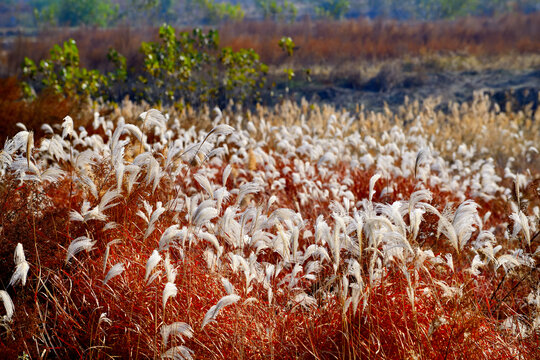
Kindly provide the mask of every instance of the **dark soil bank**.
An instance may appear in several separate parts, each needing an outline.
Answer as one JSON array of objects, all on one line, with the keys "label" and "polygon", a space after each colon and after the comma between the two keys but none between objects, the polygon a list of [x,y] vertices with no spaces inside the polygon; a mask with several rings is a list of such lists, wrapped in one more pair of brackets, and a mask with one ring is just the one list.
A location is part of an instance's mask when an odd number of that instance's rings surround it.
[{"label": "dark soil bank", "polygon": [[449,102],[465,102],[473,100],[473,93],[478,91],[489,94],[503,109],[507,102],[511,102],[513,110],[523,109],[530,104],[534,112],[538,107],[540,87],[540,70],[515,71],[505,70],[483,70],[485,71],[441,72],[425,72],[409,74],[386,72],[381,72],[376,76],[365,81],[356,81],[349,79],[336,79],[329,85],[315,80],[310,83],[291,84],[290,94],[297,99],[304,97],[311,102],[322,102],[352,109],[358,104],[364,105],[366,109],[376,111],[381,110],[386,102],[392,108],[402,105],[407,97],[411,100],[420,100],[430,97],[441,97],[443,106]]}]

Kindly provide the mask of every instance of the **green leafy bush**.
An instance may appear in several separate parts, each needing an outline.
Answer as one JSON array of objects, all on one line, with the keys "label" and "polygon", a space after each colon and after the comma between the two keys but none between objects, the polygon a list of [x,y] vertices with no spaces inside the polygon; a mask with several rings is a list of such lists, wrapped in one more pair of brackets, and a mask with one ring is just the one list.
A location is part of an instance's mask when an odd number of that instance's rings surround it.
[{"label": "green leafy bush", "polygon": [[195,1],[204,13],[203,21],[210,24],[213,24],[224,21],[241,21],[244,17],[245,13],[240,4],[233,5],[229,2],[217,2],[213,0],[195,0]]},{"label": "green leafy bush", "polygon": [[292,22],[297,18],[298,12],[297,8],[292,1],[285,0],[281,1],[273,0],[256,0],[256,5],[262,13],[265,19],[269,19],[282,21],[286,20]]},{"label": "green leafy bush", "polygon": [[318,15],[322,17],[330,18],[335,19],[342,19],[350,9],[350,2],[347,0],[323,0],[318,7],[316,6],[315,10]]},{"label": "green leafy bush", "polygon": [[23,65],[23,73],[29,82],[23,82],[23,90],[26,96],[32,97],[35,93],[45,89],[52,89],[58,94],[62,94],[68,97],[85,98],[91,97],[96,98],[102,95],[103,88],[108,86],[108,79],[97,70],[90,70],[80,67],[79,58],[79,52],[74,40],[71,39],[63,43],[62,48],[58,45],[54,45],[50,52],[50,58],[41,60],[38,65],[31,59],[25,57]]},{"label": "green leafy bush", "polygon": [[260,97],[260,89],[265,86],[268,67],[260,61],[259,55],[252,50],[243,49],[235,51],[228,47],[219,49],[219,33],[215,30],[210,30],[205,34],[201,29],[195,29],[191,32],[182,32],[177,35],[175,29],[168,25],[163,25],[159,31],[160,42],[146,42],[142,44],[141,50],[144,55],[144,73],[138,77],[143,86],[137,90],[137,96],[152,103],[161,103],[164,94],[167,102],[172,103],[178,106],[188,103],[192,106],[198,106],[204,103],[224,105],[231,99],[242,102],[248,101],[258,101]]},{"label": "green leafy bush", "polygon": [[[293,55],[294,51],[296,48],[296,46],[294,42],[291,37],[282,37],[278,43],[278,46],[285,52],[286,52],[289,57]],[[285,68],[284,71],[285,74],[290,82],[295,75],[294,72],[295,71],[291,68]]]},{"label": "green leafy bush", "polygon": [[53,24],[65,26],[93,25],[102,27],[110,25],[118,18],[119,8],[119,4],[114,4],[109,0],[51,0],[47,1],[41,0],[32,0],[30,3],[33,8],[34,18],[38,24]]},{"label": "green leafy bush", "polygon": [[292,56],[296,48],[296,44],[294,42],[291,37],[287,37],[283,36],[280,40],[278,44],[279,47],[286,52],[288,56]]},{"label": "green leafy bush", "polygon": [[[74,40],[64,41],[63,46],[55,45],[50,52],[50,57],[37,63],[26,57],[23,64],[23,73],[26,81],[21,85],[27,98],[31,98],[46,89],[50,89],[63,96],[80,100],[93,99],[100,99],[105,102],[119,102],[127,95],[137,101],[146,101],[153,104],[175,105],[180,108],[188,104],[194,108],[204,104],[225,106],[230,100],[242,103],[252,103],[260,102],[262,97],[261,91],[265,88],[268,67],[260,61],[259,55],[253,49],[241,49],[235,52],[231,47],[219,47],[219,33],[215,30],[210,30],[206,33],[199,29],[195,29],[191,32],[177,32],[172,26],[164,25],[159,29],[159,42],[143,42],[140,49],[144,57],[143,69],[133,69],[128,72],[126,58],[113,49],[109,50],[108,57],[115,69],[105,75],[97,70],[90,70],[80,66],[79,51]],[[291,44],[284,44],[284,49],[288,49]]]}]

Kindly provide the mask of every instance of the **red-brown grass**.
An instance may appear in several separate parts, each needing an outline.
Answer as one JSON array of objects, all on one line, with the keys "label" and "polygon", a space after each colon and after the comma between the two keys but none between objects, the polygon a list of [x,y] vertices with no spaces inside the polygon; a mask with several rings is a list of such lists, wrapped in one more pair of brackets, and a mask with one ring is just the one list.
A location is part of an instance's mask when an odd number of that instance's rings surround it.
[{"label": "red-brown grass", "polygon": [[3,144],[7,138],[12,136],[21,129],[16,126],[17,123],[22,123],[30,130],[34,131],[37,137],[41,137],[42,134],[41,125],[45,123],[52,125],[61,122],[64,117],[70,114],[78,113],[83,117],[87,116],[81,110],[80,104],[70,99],[64,98],[50,91],[46,91],[39,94],[36,99],[32,101],[28,101],[23,98],[22,92],[19,83],[15,77],[12,77],[4,79],[0,79],[0,144]]},{"label": "red-brown grass", "polygon": [[[349,249],[340,249],[341,261],[333,268],[332,260],[323,262],[315,280],[303,278],[293,287],[286,284],[294,265],[273,249],[264,249],[255,254],[258,264],[283,264],[283,271],[270,280],[274,300],[269,301],[268,290],[262,282],[253,281],[249,289],[243,271],[234,271],[227,261],[212,271],[207,264],[204,253],[209,248],[194,230],[192,239],[178,240],[180,246],[168,249],[171,263],[178,271],[175,283],[179,293],[162,306],[165,264],[161,263],[153,270],[162,272],[150,285],[145,281],[146,259],[158,245],[161,233],[173,224],[193,229],[187,208],[168,210],[159,219],[153,232],[144,237],[147,224],[137,213],[144,199],[153,205],[204,194],[205,190],[192,177],[199,167],[185,167],[173,178],[167,170],[155,191],[145,182],[145,169],[130,193],[124,192],[117,205],[105,211],[109,221],[118,225],[107,230],[99,220],[70,221],[70,210],[80,211],[83,200],[98,203],[81,182],[81,170],[66,160],[57,163],[67,172],[58,182],[20,180],[8,171],[0,185],[0,268],[9,270],[0,273],[1,288],[9,292],[15,303],[15,316],[0,332],[0,353],[11,359],[26,353],[33,358],[159,358],[169,347],[182,344],[193,350],[195,359],[392,359],[401,358],[438,359],[536,359],[540,336],[536,329],[523,338],[500,325],[512,315],[532,319],[538,312],[526,297],[538,288],[540,273],[536,267],[520,266],[509,272],[493,263],[486,264],[478,273],[471,271],[471,262],[478,252],[471,244],[457,250],[438,230],[438,216],[426,212],[417,237],[409,241],[418,254],[431,251],[436,256],[453,255],[453,269],[444,262],[401,260],[397,257],[384,265],[380,278],[370,281],[370,253],[360,251],[358,256],[363,292],[356,311],[351,304],[346,310],[344,302],[353,289],[342,285],[358,281],[348,272],[349,260],[357,260]],[[241,211],[251,206],[263,209],[271,196],[276,196],[277,202],[262,212],[267,215],[280,208],[291,209],[305,220],[302,225],[313,233],[299,240],[299,250],[313,243],[316,221],[320,215],[334,230],[338,220],[331,206],[342,199],[330,195],[302,202],[303,184],[320,182],[320,189],[329,190],[331,184],[345,184],[355,200],[362,201],[370,197],[370,180],[376,172],[373,167],[362,168],[340,159],[316,168],[297,179],[293,178],[295,163],[310,162],[309,156],[292,153],[293,160],[280,153],[276,144],[281,140],[278,129],[267,134],[253,132],[251,140],[262,142],[269,161],[259,159],[252,153],[241,162],[236,161],[225,187],[231,190],[258,177],[272,164],[275,179],[284,179],[284,186],[274,189],[264,183],[264,190],[237,204]],[[501,226],[492,233],[505,252],[521,248],[531,254],[539,252],[537,240],[527,246],[517,239],[506,239],[512,200],[499,193],[491,199],[475,195],[471,183],[461,182],[462,189],[455,193],[416,176],[382,176],[374,185],[373,203],[385,205],[407,199],[420,188],[428,189],[432,196],[431,205],[440,212],[450,203],[459,204],[464,196],[478,203],[480,218],[489,210],[492,215],[483,228]],[[102,160],[82,167],[91,176],[100,197],[109,189],[117,187],[115,172],[105,145]],[[31,265],[27,286],[7,286],[13,267],[13,248],[20,242]],[[229,278],[241,300],[223,309],[215,321],[201,328],[205,313],[226,294],[221,277]],[[231,141],[223,161],[203,163],[211,183],[221,184],[225,166],[233,161],[233,154],[261,149],[245,149]],[[192,325],[194,338],[172,339],[164,346],[160,333],[161,326],[179,321]],[[345,128],[315,116],[305,132],[334,138]],[[66,263],[66,250],[73,239],[85,235],[96,241],[94,250],[80,253]],[[255,250],[253,244],[237,248],[227,241],[225,231],[218,228],[214,233],[225,254],[234,253],[248,259]],[[537,174],[532,168],[528,185],[520,196],[534,206],[540,202]],[[282,122],[292,126],[300,110],[284,103],[278,110]],[[381,115],[379,124],[360,124],[364,133],[390,138]],[[126,271],[104,283],[105,273],[116,263],[123,263]],[[314,304],[306,307],[294,299],[298,289],[313,298]],[[366,246],[367,240],[354,230],[346,235]],[[224,216],[225,208],[236,204],[237,196],[233,194],[217,216]],[[166,150],[156,150],[150,154],[160,161],[166,157]],[[439,282],[454,288],[457,294],[448,296]],[[279,119],[266,113],[268,122],[277,126]],[[511,180],[501,181],[501,186],[511,188]],[[409,214],[402,217],[406,226],[410,225]],[[268,232],[277,232],[279,225],[273,225]],[[470,243],[480,234],[476,228]],[[110,252],[104,266],[107,245]],[[378,128],[370,133],[367,125]],[[98,133],[107,139],[106,130]],[[199,117],[206,122],[208,113]],[[74,149],[83,150],[80,142]],[[157,135],[149,141],[159,141]]]},{"label": "red-brown grass", "polygon": [[[159,333],[160,325],[180,321],[193,324],[198,336],[184,343],[201,359],[245,358],[250,359],[287,359],[292,356],[299,359],[408,358],[457,359],[465,356],[469,359],[505,359],[516,356],[516,348],[522,357],[532,359],[539,338],[519,339],[498,329],[498,314],[519,311],[523,303],[510,299],[502,299],[504,293],[511,293],[513,299],[522,299],[538,277],[537,273],[516,289],[517,279],[499,282],[500,277],[472,276],[460,269],[466,258],[456,260],[456,272],[449,272],[445,267],[419,270],[420,279],[415,285],[416,302],[413,307],[407,295],[407,281],[400,270],[391,269],[380,284],[368,290],[367,306],[363,311],[343,313],[343,305],[338,296],[319,299],[316,308],[308,310],[291,303],[291,294],[277,292],[272,305],[264,301],[266,290],[257,284],[250,294],[244,293],[243,279],[232,273],[209,273],[202,253],[204,248],[194,243],[182,258],[173,250],[170,255],[179,269],[178,294],[164,310],[161,305],[162,285],[157,281],[147,286],[144,281],[145,259],[157,245],[158,233],[141,242],[144,224],[135,214],[138,199],[144,197],[151,201],[169,196],[170,188],[165,183],[153,197],[144,185],[107,214],[121,226],[104,234],[99,223],[78,224],[66,222],[68,208],[79,206],[81,193],[67,180],[59,184],[50,184],[33,203],[30,199],[33,189],[31,185],[16,188],[12,182],[6,182],[2,207],[3,235],[6,240],[0,259],[3,268],[11,268],[11,252],[17,242],[22,243],[33,266],[31,287],[13,290],[17,311],[12,330],[14,338],[2,335],[0,348],[7,357],[14,357],[24,352],[37,356],[30,337],[41,333],[37,347],[48,356],[78,358],[106,358],[111,355],[126,358],[157,358],[164,350]],[[223,310],[218,323],[208,325],[202,332],[197,328],[208,308],[217,302],[224,292],[219,279],[223,276],[228,277],[245,300],[251,296],[259,300],[233,305]],[[91,233],[98,240],[97,251],[77,256],[78,260],[64,264],[65,250],[72,238]],[[118,262],[125,262],[127,271],[103,286],[103,255],[107,242],[120,238],[120,243],[111,247],[107,268]],[[371,172],[353,171],[355,195],[362,198],[367,196]],[[412,179],[396,179],[377,185],[377,194],[386,186],[393,186],[406,197],[415,189]],[[296,190],[291,182],[283,191],[272,193],[279,198],[277,207],[294,208]],[[464,296],[447,300],[433,282],[434,278],[462,288]],[[300,209],[303,217],[310,219],[318,215],[328,216],[328,203],[320,203],[316,213],[310,208]],[[428,237],[424,246],[438,253],[448,252],[448,246],[440,240]],[[432,188],[435,206],[439,207],[453,200],[452,195]],[[56,205],[37,218],[27,216],[45,201]],[[165,229],[173,220],[168,215],[159,221],[158,229]],[[190,186],[185,179],[178,179],[183,193],[189,193]],[[339,175],[350,171],[345,164],[336,164]],[[429,328],[443,317],[445,321],[428,334]],[[325,269],[320,277],[333,275],[331,269]],[[271,194],[264,194],[258,201],[264,203]],[[103,313],[112,323],[99,321]],[[264,260],[271,262],[277,260],[274,254]],[[5,273],[1,283],[7,283],[9,274]],[[430,229],[424,227],[421,233],[429,233]],[[375,201],[386,201],[376,196]]]},{"label": "red-brown grass", "polygon": [[291,36],[299,48],[293,56],[295,62],[302,64],[315,64],[326,63],[335,64],[362,59],[386,59],[407,56],[419,56],[427,54],[456,52],[479,56],[502,54],[512,52],[521,53],[536,52],[540,50],[538,21],[540,13],[528,15],[509,15],[499,18],[467,18],[454,21],[403,23],[397,21],[360,19],[336,22],[320,21],[308,21],[291,24],[268,22],[243,23],[226,25],[221,30],[221,36],[224,44],[229,44],[235,48],[253,48],[259,53],[264,61],[273,64],[281,63],[286,56],[274,46],[282,36]]}]

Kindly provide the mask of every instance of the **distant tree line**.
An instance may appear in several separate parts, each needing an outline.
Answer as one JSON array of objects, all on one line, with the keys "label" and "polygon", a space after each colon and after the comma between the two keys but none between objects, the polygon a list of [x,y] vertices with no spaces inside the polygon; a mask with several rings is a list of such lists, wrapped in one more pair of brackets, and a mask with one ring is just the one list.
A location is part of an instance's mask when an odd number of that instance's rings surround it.
[{"label": "distant tree line", "polygon": [[381,18],[390,18],[402,20],[426,20],[449,19],[470,15],[493,15],[516,11],[532,12],[540,10],[540,2],[536,0],[0,0],[0,26],[42,26],[46,25],[75,26],[85,25],[102,27],[115,25],[121,22],[127,22],[132,25],[143,24],[169,23],[186,25],[203,24],[214,24],[225,21],[239,21],[246,17],[291,22],[301,17],[341,19],[358,17]]},{"label": "distant tree line", "polygon": [[357,1],[364,4],[366,10],[365,15],[372,18],[377,17],[391,18],[409,20],[414,19],[423,20],[451,19],[469,15],[485,15],[490,16],[515,11],[531,12],[540,10],[540,8],[538,0],[441,0],[366,0],[368,1]]}]

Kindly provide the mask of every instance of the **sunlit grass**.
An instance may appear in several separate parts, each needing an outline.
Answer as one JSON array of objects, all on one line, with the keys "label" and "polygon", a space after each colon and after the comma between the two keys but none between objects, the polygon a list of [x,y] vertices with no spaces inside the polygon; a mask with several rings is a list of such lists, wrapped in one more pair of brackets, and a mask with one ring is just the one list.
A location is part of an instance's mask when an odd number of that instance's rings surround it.
[{"label": "sunlit grass", "polygon": [[80,128],[69,119],[32,145],[29,131],[22,131],[6,143],[0,155],[1,182],[0,199],[2,280],[3,315],[0,349],[7,356],[90,358],[137,358],[258,359],[407,358],[534,359],[540,339],[540,302],[538,265],[540,220],[539,171],[539,119],[531,112],[500,111],[487,97],[477,96],[472,104],[450,105],[448,112],[437,111],[435,100],[409,104],[395,112],[346,114],[329,107],[288,103],[244,113],[231,107],[211,114],[209,110],[162,113],[129,104]]}]

